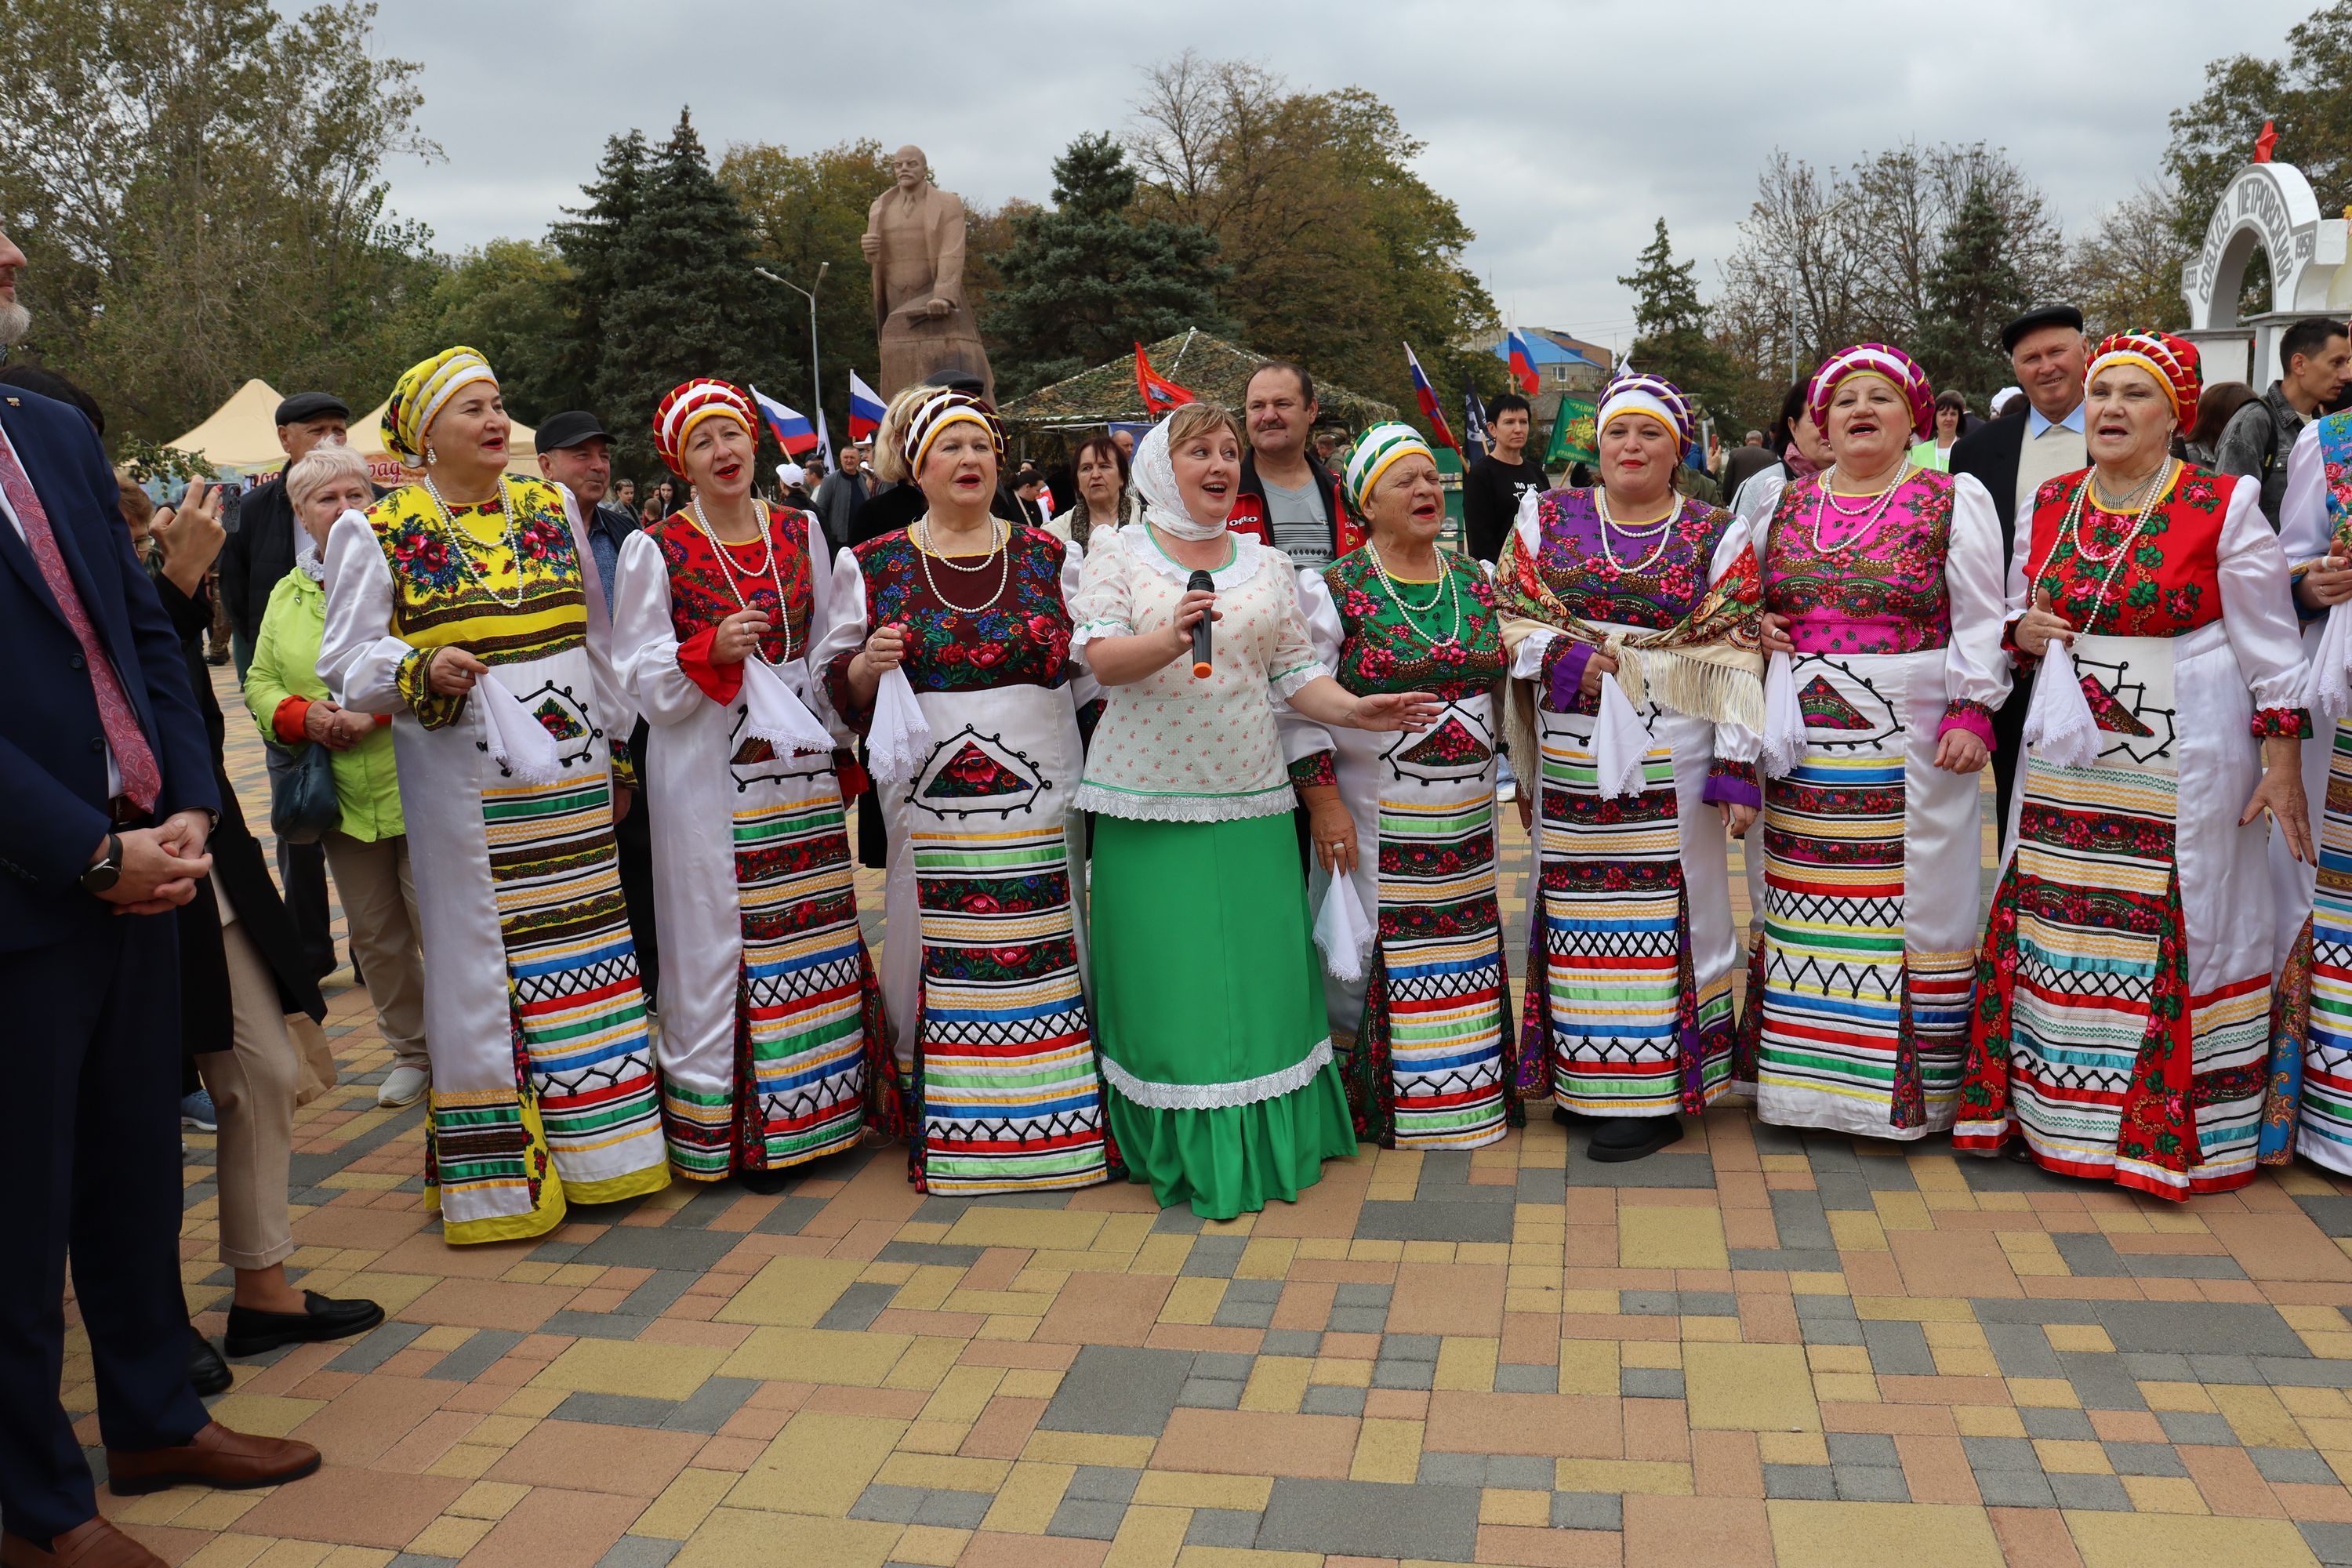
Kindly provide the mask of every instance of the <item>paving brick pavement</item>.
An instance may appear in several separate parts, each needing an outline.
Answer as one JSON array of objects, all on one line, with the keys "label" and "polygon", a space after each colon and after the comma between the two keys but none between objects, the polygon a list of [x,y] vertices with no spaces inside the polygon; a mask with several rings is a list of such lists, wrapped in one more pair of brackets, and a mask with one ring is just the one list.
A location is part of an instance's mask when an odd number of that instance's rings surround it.
[{"label": "paving brick pavement", "polygon": [[[681,1185],[639,1203],[582,1210],[538,1242],[449,1250],[420,1206],[421,1118],[373,1107],[387,1056],[346,970],[330,990],[343,1086],[300,1114],[294,1268],[310,1288],[376,1297],[392,1318],[365,1338],[240,1363],[221,1420],[317,1442],[328,1466],[314,1479],[267,1493],[169,1492],[105,1506],[169,1561],[213,1568],[495,1563],[503,1568],[705,1568],[761,1563],[1057,1568],[1239,1568],[1360,1563],[1948,1565],[2352,1564],[2352,1186],[2302,1166],[2181,1207],[1924,1146],[1792,1134],[1719,1109],[1669,1153],[1630,1166],[1594,1165],[1548,1120],[1473,1154],[1359,1153],[1292,1205],[1222,1225],[1157,1208],[1140,1187],[977,1201],[917,1195],[896,1149],[866,1148],[814,1166],[780,1195]],[[191,1138],[183,1271],[201,1324],[221,1328],[209,1139]],[[93,1443],[91,1365],[76,1331],[65,1394]],[[255,805],[264,795],[257,753],[241,742],[235,771]]]}]

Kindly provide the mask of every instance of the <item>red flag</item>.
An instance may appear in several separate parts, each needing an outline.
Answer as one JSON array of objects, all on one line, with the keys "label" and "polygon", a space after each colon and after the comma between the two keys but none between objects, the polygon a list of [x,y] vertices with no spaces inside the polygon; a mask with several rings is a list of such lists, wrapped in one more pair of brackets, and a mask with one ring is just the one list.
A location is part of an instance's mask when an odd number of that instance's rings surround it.
[{"label": "red flag", "polygon": [[1420,409],[1431,425],[1434,437],[1441,444],[1462,455],[1462,450],[1444,418],[1433,388],[1410,344],[1405,343],[1410,376]]},{"label": "red flag", "polygon": [[2264,128],[2256,140],[2253,162],[2260,163],[2272,163],[2277,136],[2273,121],[2266,121]]},{"label": "red flag", "polygon": [[1137,383],[1148,417],[1157,418],[1171,411],[1178,405],[1195,401],[1195,395],[1189,389],[1158,375],[1151,368],[1143,346],[1137,342],[1135,351]]}]

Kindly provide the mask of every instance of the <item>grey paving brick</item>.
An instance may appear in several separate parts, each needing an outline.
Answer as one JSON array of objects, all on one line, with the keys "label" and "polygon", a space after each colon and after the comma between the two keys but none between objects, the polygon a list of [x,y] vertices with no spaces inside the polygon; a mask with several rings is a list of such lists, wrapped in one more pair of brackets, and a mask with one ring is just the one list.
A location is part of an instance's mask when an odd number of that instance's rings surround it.
[{"label": "grey paving brick", "polygon": [[1192,1212],[1189,1208],[1181,1206],[1160,1210],[1151,1228],[1155,1234],[1199,1234],[1205,1223],[1203,1217]]},{"label": "grey paving brick", "polygon": [[1990,1323],[1982,1326],[2000,1373],[2011,1377],[2060,1377],[2061,1365],[2041,1325],[2016,1323]]},{"label": "grey paving brick", "polygon": [[1441,1336],[1395,1333],[1383,1335],[1379,1351],[1380,1359],[1389,1360],[1435,1363],[1442,1342]]},{"label": "grey paving brick", "polygon": [[929,1492],[914,1523],[942,1528],[970,1530],[978,1528],[993,1504],[993,1494],[938,1488]]},{"label": "grey paving brick", "polygon": [[2074,1388],[2084,1410],[2089,1411],[2146,1411],[2146,1400],[2117,1353],[2069,1351],[2057,1352],[2063,1372]]},{"label": "grey paving brick", "polygon": [[1739,1310],[1736,1293],[1727,1291],[1696,1291],[1686,1290],[1677,1292],[1678,1310],[1684,1316],[1737,1317]]},{"label": "grey paving brick", "polygon": [[1375,1363],[1372,1380],[1372,1387],[1387,1389],[1428,1390],[1433,1387],[1434,1363],[1428,1363],[1383,1360]]},{"label": "grey paving brick", "polygon": [[540,1327],[542,1332],[576,1337],[634,1342],[654,1321],[653,1317],[583,1311],[565,1310],[553,1314]]},{"label": "grey paving brick", "polygon": [[2117,1474],[2134,1476],[2186,1477],[2188,1472],[2178,1452],[2170,1444],[2110,1441],[2103,1445],[2110,1463]]},{"label": "grey paving brick", "polygon": [[2132,1505],[2128,1494],[2118,1478],[2108,1475],[2058,1474],[2048,1477],[2048,1481],[2060,1506],[2064,1509],[2116,1511],[2132,1511]]},{"label": "grey paving brick", "polygon": [[1837,1495],[1833,1469],[1828,1466],[1766,1464],[1762,1468],[1768,1500],[1835,1500]]},{"label": "grey paving brick", "polygon": [[1554,1493],[1551,1501],[1551,1523],[1554,1528],[1617,1531],[1622,1530],[1622,1500],[1619,1494],[1566,1491]]},{"label": "grey paving brick", "polygon": [[961,1268],[969,1268],[979,1261],[985,1249],[978,1247],[898,1241],[886,1243],[877,1261]]},{"label": "grey paving brick", "polygon": [[1246,1549],[1254,1546],[1260,1526],[1261,1515],[1243,1510],[1214,1509],[1198,1509],[1192,1513],[1184,1539],[1184,1545],[1223,1548]]},{"label": "grey paving brick", "polygon": [[1965,1455],[1979,1480],[1990,1471],[2038,1471],[2040,1468],[2038,1457],[2031,1442],[2024,1438],[1973,1436],[1963,1436],[1961,1440]]},{"label": "grey paving brick", "polygon": [[1917,1183],[1906,1158],[1890,1154],[1874,1152],[1859,1160],[1860,1172],[1874,1191],[1917,1191]]},{"label": "grey paving brick", "polygon": [[1865,1342],[1863,1323],[1853,1319],[1826,1318],[1800,1319],[1799,1327],[1801,1340],[1808,1344],[1832,1345],[1863,1345]]},{"label": "grey paving brick", "polygon": [[1338,1285],[1335,1293],[1335,1304],[1346,1307],[1373,1307],[1385,1310],[1392,1300],[1393,1286],[1363,1282],[1349,1282]]},{"label": "grey paving brick", "polygon": [[1906,1502],[1911,1500],[1903,1472],[1899,1467],[1836,1465],[1832,1466],[1839,1499],[1851,1501]]},{"label": "grey paving brick", "polygon": [[2308,1354],[2300,1339],[2271,1306],[2205,1301],[2170,1302],[2114,1300],[2090,1303],[2119,1352],[2155,1351],[2212,1355],[2273,1355],[2301,1358]]},{"label": "grey paving brick", "polygon": [[2238,1447],[2234,1430],[2221,1415],[2211,1412],[2160,1412],[2158,1418],[2170,1442],[2181,1445]]},{"label": "grey paving brick", "polygon": [[374,1371],[425,1331],[428,1325],[388,1321],[358,1339],[327,1363],[324,1371],[362,1373]]},{"label": "grey paving brick", "polygon": [[1139,1348],[1089,1345],[1081,1348],[1039,1424],[1045,1429],[1118,1435],[1159,1436],[1192,1371],[1192,1352]]},{"label": "grey paving brick", "polygon": [[2318,1561],[2328,1568],[2345,1568],[2352,1563],[2352,1523],[2305,1521],[2298,1526],[2306,1542]]},{"label": "grey paving brick", "polygon": [[1240,1260],[1247,1238],[1242,1237],[1202,1237],[1195,1240],[1179,1271],[1181,1276],[1201,1278],[1231,1278]]},{"label": "grey paving brick", "polygon": [[760,1385],[758,1380],[716,1376],[709,1378],[675,1409],[664,1425],[669,1430],[715,1435]]},{"label": "grey paving brick", "polygon": [[787,1197],[772,1208],[752,1228],[755,1233],[773,1235],[799,1235],[804,1226],[821,1213],[827,1200],[803,1197]]},{"label": "grey paving brick", "polygon": [[1857,1321],[1858,1313],[1851,1296],[1843,1294],[1799,1293],[1792,1297],[1795,1312],[1802,1321],[1820,1320]]},{"label": "grey paving brick", "polygon": [[2105,1236],[2093,1232],[2056,1233],[2052,1237],[2060,1255],[2074,1274],[2083,1277],[2109,1278],[2127,1277],[2130,1271]]},{"label": "grey paving brick", "polygon": [[1435,1186],[1467,1184],[1471,1170],[1471,1156],[1467,1152],[1438,1150],[1425,1152],[1423,1157],[1418,1187],[1423,1190]]},{"label": "grey paving brick", "polygon": [[[1361,1239],[1507,1243],[1512,1239],[1514,1206],[1511,1203],[1446,1203],[1370,1201],[1361,1204],[1355,1236]],[[1512,1189],[1496,1189],[1509,1195]]]},{"label": "grey paving brick", "polygon": [[1243,1300],[1257,1302],[1274,1303],[1279,1300],[1285,1287],[1284,1280],[1263,1279],[1234,1279],[1229,1284],[1224,1295],[1226,1300]]},{"label": "grey paving brick", "polygon": [[2278,1447],[2250,1447],[2247,1451],[2263,1478],[2267,1481],[2288,1483],[2307,1483],[2335,1486],[2340,1484],[2335,1471],[2320,1455],[2313,1450]]},{"label": "grey paving brick", "polygon": [[599,1266],[680,1270],[698,1277],[708,1273],[712,1266],[740,1246],[742,1237],[733,1233],[677,1228],[669,1226],[616,1225],[583,1247],[574,1262]]},{"label": "grey paving brick", "polygon": [[1670,1290],[1628,1289],[1620,1291],[1619,1312],[1630,1316],[1676,1316],[1679,1312],[1677,1293]]},{"label": "grey paving brick", "polygon": [[2252,1355],[2223,1352],[2200,1352],[2188,1355],[2191,1381],[2238,1385],[2257,1385],[2268,1382]]},{"label": "grey paving brick", "polygon": [[1489,1487],[1523,1490],[1551,1490],[1556,1478],[1556,1461],[1549,1456],[1495,1455],[1486,1458],[1485,1484]]},{"label": "grey paving brick", "polygon": [[1684,1375],[1678,1369],[1625,1368],[1621,1370],[1621,1396],[1626,1398],[1681,1399],[1685,1394]]},{"label": "grey paving brick", "polygon": [[1278,1305],[1276,1301],[1236,1298],[1230,1288],[1221,1301],[1212,1321],[1217,1326],[1263,1329],[1269,1326]]},{"label": "grey paving brick", "polygon": [[1840,1256],[1834,1248],[1804,1248],[1785,1247],[1774,1249],[1730,1248],[1728,1256],[1733,1271],[1809,1272],[1830,1273],[1839,1271],[1842,1266]]},{"label": "grey paving brick", "polygon": [[1416,1478],[1418,1484],[1475,1488],[1484,1485],[1486,1460],[1485,1456],[1454,1453],[1424,1451],[1421,1456]]},{"label": "grey paving brick", "polygon": [[499,1330],[480,1330],[425,1372],[426,1378],[468,1383],[497,1362],[526,1337],[519,1331]]},{"label": "grey paving brick", "polygon": [[1108,1541],[1115,1537],[1127,1509],[1127,1504],[1065,1499],[1046,1526],[1046,1535]]},{"label": "grey paving brick", "polygon": [[1175,1403],[1182,1407],[1236,1410],[1246,1384],[1237,1381],[1194,1378],[1187,1381],[1183,1385]]},{"label": "grey paving brick", "polygon": [[1769,1194],[1780,1246],[1785,1248],[1827,1249],[1834,1245],[1818,1194],[1800,1191],[1772,1191]]},{"label": "grey paving brick", "polygon": [[2312,1386],[2342,1389],[2352,1388],[2352,1363],[2330,1359],[2290,1359],[2268,1356],[2252,1357],[2255,1372],[2263,1381],[2275,1385]]},{"label": "grey paving brick", "polygon": [[2161,1382],[2194,1382],[2194,1375],[2186,1357],[2155,1352],[2122,1352],[2122,1360],[2126,1370],[2136,1380]]},{"label": "grey paving brick", "polygon": [[1538,1205],[1557,1205],[1563,1202],[1567,1183],[1565,1170],[1557,1167],[1548,1168],[1522,1167],[1517,1173],[1515,1194],[1517,1202]]},{"label": "grey paving brick", "polygon": [[[1705,1154],[1666,1152],[1638,1161],[1611,1163],[1597,1163],[1584,1157],[1580,1146],[1572,1153],[1564,1173],[1566,1186],[1591,1188],[1617,1188],[1625,1187],[1704,1189],[1717,1185],[1711,1159]],[[1575,1142],[1580,1145],[1586,1141],[1580,1137]]]},{"label": "grey paving brick", "polygon": [[1261,1342],[1260,1354],[1312,1357],[1319,1352],[1322,1336],[1319,1331],[1268,1329]]},{"label": "grey paving brick", "polygon": [[885,1485],[868,1485],[850,1510],[847,1517],[874,1521],[909,1524],[915,1521],[929,1494],[926,1489]]},{"label": "grey paving brick", "polygon": [[2017,1507],[2056,1508],[2058,1504],[2048,1479],[2038,1469],[2016,1469],[1978,1470],[1975,1478],[1983,1504],[1988,1507]]},{"label": "grey paving brick", "polygon": [[596,1568],[662,1568],[674,1558],[682,1548],[684,1542],[649,1537],[625,1535],[599,1559]]},{"label": "grey paving brick", "polygon": [[1502,1363],[1497,1366],[1495,1380],[1495,1391],[1500,1393],[1556,1393],[1558,1389],[1558,1367],[1550,1365],[1528,1363]]},{"label": "grey paving brick", "polygon": [[556,1418],[598,1425],[664,1429],[679,1410],[678,1402],[652,1398],[591,1393],[572,1393],[552,1412]]},{"label": "grey paving brick", "polygon": [[1385,1328],[1387,1310],[1384,1306],[1359,1306],[1335,1305],[1328,1317],[1328,1329],[1332,1332],[1381,1333]]},{"label": "grey paving brick", "polygon": [[1201,1352],[1195,1354],[1191,1374],[1196,1378],[1234,1381],[1246,1381],[1254,1368],[1256,1359],[1249,1354],[1235,1352]]},{"label": "grey paving brick", "polygon": [[1817,1178],[1823,1173],[1839,1173],[1859,1174],[1862,1158],[1850,1135],[1809,1130],[1801,1132],[1801,1151],[1806,1156]]},{"label": "grey paving brick", "polygon": [[1826,1211],[1875,1211],[1875,1196],[1869,1184],[1859,1172],[1823,1172],[1816,1170],[1816,1194]]},{"label": "grey paving brick", "polygon": [[1827,1436],[1827,1451],[1832,1466],[1900,1467],[1901,1461],[1897,1447],[1892,1436],[1881,1434],[1859,1433],[1832,1433]]},{"label": "grey paving brick", "polygon": [[2096,1435],[2088,1415],[2079,1409],[2044,1408],[2025,1408],[2019,1414],[2031,1438],[2078,1440],[2093,1440]]},{"label": "grey paving brick", "polygon": [[1882,1375],[1935,1375],[1937,1368],[1927,1343],[1922,1324],[1906,1321],[1874,1321],[1863,1323],[1864,1342],[1867,1348],[1874,1373]]},{"label": "grey paving brick", "polygon": [[815,1324],[818,1329],[861,1331],[869,1327],[894,1298],[898,1288],[896,1284],[861,1281],[850,1284]]},{"label": "grey paving brick", "polygon": [[1457,1562],[1471,1562],[1476,1547],[1480,1497],[1475,1489],[1425,1485],[1407,1487],[1366,1482],[1276,1478],[1255,1542],[1260,1549]]},{"label": "grey paving brick", "polygon": [[614,1310],[617,1314],[652,1319],[657,1317],[688,1291],[699,1277],[685,1270],[660,1269],[631,1291]]},{"label": "grey paving brick", "polygon": [[2352,1196],[2336,1195],[2301,1195],[2294,1201],[2324,1233],[2332,1237],[2352,1237]]},{"label": "grey paving brick", "polygon": [[1065,1497],[1092,1501],[1125,1503],[1130,1502],[1143,1472],[1137,1468],[1089,1465],[1077,1467],[1065,1491]]},{"label": "grey paving brick", "polygon": [[385,1568],[457,1568],[459,1560],[438,1555],[404,1552],[392,1558]]},{"label": "grey paving brick", "polygon": [[1361,1416],[1365,1405],[1367,1391],[1360,1387],[1312,1384],[1306,1390],[1301,1407],[1303,1414]]}]

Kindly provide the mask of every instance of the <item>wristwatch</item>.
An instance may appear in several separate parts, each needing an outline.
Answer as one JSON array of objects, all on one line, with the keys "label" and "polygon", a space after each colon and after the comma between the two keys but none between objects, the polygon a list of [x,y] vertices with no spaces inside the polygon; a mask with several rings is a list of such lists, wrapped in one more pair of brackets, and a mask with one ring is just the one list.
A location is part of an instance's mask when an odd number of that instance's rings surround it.
[{"label": "wristwatch", "polygon": [[112,889],[118,881],[122,869],[123,849],[119,835],[109,832],[102,855],[82,873],[79,879],[82,887],[92,895],[101,895]]}]

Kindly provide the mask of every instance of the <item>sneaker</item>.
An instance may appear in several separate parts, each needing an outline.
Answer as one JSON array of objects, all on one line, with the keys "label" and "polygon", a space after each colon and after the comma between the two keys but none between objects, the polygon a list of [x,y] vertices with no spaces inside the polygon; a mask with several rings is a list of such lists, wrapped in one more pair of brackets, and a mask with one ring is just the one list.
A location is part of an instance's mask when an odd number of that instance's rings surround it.
[{"label": "sneaker", "polygon": [[394,1065],[380,1086],[376,1101],[379,1108],[392,1109],[407,1107],[415,1103],[425,1095],[430,1078],[425,1070],[413,1065],[403,1063]]},{"label": "sneaker", "polygon": [[181,1099],[180,1105],[181,1121],[184,1127],[207,1133],[217,1131],[217,1114],[213,1100],[205,1089],[200,1088]]}]

